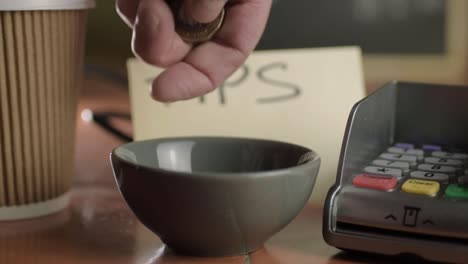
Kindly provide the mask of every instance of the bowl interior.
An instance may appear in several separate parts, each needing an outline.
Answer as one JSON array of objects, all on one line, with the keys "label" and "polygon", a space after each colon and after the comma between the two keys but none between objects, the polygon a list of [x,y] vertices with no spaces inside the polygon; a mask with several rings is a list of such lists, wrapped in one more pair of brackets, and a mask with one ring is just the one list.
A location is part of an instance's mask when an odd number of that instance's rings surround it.
[{"label": "bowl interior", "polygon": [[309,149],[299,146],[282,142],[263,140],[236,138],[174,138],[172,139],[160,139],[140,141],[129,143],[121,146],[115,149],[114,154],[120,158],[137,165],[157,169],[162,169],[183,172],[206,172],[229,173],[262,172],[289,168],[316,159],[317,155]]}]

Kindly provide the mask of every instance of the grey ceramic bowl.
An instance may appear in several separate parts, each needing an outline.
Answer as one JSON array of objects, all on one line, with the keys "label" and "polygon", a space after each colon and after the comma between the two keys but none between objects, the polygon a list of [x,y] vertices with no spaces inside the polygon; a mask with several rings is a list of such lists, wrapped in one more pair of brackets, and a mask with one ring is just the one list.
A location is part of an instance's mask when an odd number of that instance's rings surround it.
[{"label": "grey ceramic bowl", "polygon": [[172,138],[142,141],[125,144],[114,149],[111,154],[111,161],[117,184],[123,197],[133,212],[142,223],[160,237],[169,249],[179,254],[214,257],[246,254],[260,249],[266,241],[292,221],[307,202],[312,191],[320,165],[320,159],[314,151],[303,147],[287,143],[255,139],[194,137],[195,138]]}]

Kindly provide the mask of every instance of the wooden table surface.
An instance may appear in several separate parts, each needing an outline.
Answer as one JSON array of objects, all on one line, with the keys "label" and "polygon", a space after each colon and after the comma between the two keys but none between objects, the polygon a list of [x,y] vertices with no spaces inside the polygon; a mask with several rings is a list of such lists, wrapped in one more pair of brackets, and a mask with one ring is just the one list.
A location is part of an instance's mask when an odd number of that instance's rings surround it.
[{"label": "wooden table surface", "polygon": [[[172,254],[166,249],[157,236],[141,225],[123,201],[115,186],[109,161],[110,150],[123,142],[93,123],[85,122],[78,118],[77,123],[76,154],[76,171],[73,182],[71,206],[57,214],[27,221],[0,223],[0,263],[46,263],[50,264],[61,263],[145,263],[171,264],[186,263],[258,263],[281,264],[290,263],[294,264],[329,263],[397,263],[395,259],[363,254],[349,254],[329,246],[323,241],[321,232],[322,224],[322,206],[318,204],[308,204],[293,222],[267,242],[264,248],[247,256],[223,258],[197,258]],[[87,79],[82,90],[78,116],[81,110],[88,108],[97,111],[116,111],[129,112],[129,100],[127,90],[113,83],[96,79]]]}]

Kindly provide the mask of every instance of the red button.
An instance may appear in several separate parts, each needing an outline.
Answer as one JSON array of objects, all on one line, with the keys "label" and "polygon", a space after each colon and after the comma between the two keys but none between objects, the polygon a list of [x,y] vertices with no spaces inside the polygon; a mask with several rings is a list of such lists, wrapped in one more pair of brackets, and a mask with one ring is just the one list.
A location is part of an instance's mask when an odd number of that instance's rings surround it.
[{"label": "red button", "polygon": [[397,180],[396,177],[390,176],[371,175],[367,174],[358,174],[353,180],[353,185],[360,187],[374,189],[387,191],[395,188],[397,184]]}]

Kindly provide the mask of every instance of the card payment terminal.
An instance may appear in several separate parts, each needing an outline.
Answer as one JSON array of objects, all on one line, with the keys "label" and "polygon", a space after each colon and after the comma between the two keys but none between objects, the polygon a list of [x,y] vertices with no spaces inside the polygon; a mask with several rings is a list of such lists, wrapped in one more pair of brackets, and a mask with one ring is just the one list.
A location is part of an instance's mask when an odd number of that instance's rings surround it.
[{"label": "card payment terminal", "polygon": [[468,262],[468,87],[396,82],[391,82],[357,103],[351,110],[343,142],[336,182],[329,192],[325,203],[323,234],[327,243],[337,248],[393,255],[408,253],[417,255],[429,260],[461,263]]}]

